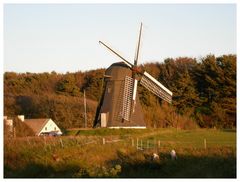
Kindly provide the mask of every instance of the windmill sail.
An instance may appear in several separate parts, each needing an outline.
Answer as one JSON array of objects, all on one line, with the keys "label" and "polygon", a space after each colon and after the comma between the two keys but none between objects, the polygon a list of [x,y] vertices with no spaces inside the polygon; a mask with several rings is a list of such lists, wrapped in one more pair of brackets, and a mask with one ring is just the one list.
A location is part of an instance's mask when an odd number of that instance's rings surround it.
[{"label": "windmill sail", "polygon": [[135,54],[134,62],[134,66],[137,66],[137,63],[139,55],[140,45],[141,41],[142,27],[142,23],[141,23],[139,35],[138,40],[138,42]]},{"label": "windmill sail", "polygon": [[134,66],[128,61],[124,58],[118,53],[111,48],[107,45],[101,41],[99,41],[99,44],[102,44],[104,46],[113,53],[123,60],[125,64],[131,68]]},{"label": "windmill sail", "polygon": [[154,78],[149,74],[146,72],[144,72],[140,82],[141,86],[142,85],[146,88],[151,92],[164,100],[170,103],[172,102],[172,92],[169,90]]},{"label": "windmill sail", "polygon": [[137,88],[138,80],[134,79],[134,83],[132,84],[135,86],[133,86],[132,101],[132,112],[134,113],[135,112],[136,100]]},{"label": "windmill sail", "polygon": [[135,112],[136,100],[137,87],[137,83],[138,81],[136,79],[136,69],[139,56],[140,45],[141,41],[142,28],[142,24],[141,22],[140,29],[138,39],[138,41],[135,54],[133,69],[131,70],[133,70],[132,75],[132,77],[134,81],[132,95],[133,93],[132,98],[132,107],[131,112],[133,113]]},{"label": "windmill sail", "polygon": [[132,100],[134,100],[135,102],[136,98],[137,88],[138,80],[135,79],[134,81],[133,94]]},{"label": "windmill sail", "polygon": [[126,75],[125,80],[124,86],[123,99],[122,111],[121,115],[123,119],[128,121],[130,120],[131,108],[132,95],[134,94],[132,93],[133,87],[133,79],[131,77],[127,76]]}]

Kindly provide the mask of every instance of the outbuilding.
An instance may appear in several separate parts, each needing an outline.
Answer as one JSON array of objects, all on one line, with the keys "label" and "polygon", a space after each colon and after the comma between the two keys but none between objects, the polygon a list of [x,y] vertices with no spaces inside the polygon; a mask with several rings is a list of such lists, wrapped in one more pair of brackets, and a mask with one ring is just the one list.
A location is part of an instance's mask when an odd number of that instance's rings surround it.
[{"label": "outbuilding", "polygon": [[62,131],[61,130],[53,120],[49,118],[33,119],[25,119],[23,115],[21,115],[17,117],[29,127],[32,129],[36,136],[47,135],[55,136],[58,135],[62,135]]}]

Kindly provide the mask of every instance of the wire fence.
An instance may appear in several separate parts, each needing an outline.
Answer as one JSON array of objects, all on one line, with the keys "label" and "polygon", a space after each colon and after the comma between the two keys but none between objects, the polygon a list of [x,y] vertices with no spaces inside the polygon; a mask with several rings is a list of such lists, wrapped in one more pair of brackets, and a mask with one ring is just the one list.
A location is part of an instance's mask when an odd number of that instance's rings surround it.
[{"label": "wire fence", "polygon": [[89,145],[102,146],[113,145],[117,143],[122,144],[126,147],[132,147],[138,150],[143,150],[156,149],[158,150],[162,148],[201,148],[205,149],[213,147],[232,147],[236,148],[236,141],[232,141],[228,140],[220,141],[221,140],[216,141],[205,138],[189,140],[167,140],[156,138],[150,137],[152,138],[146,138],[126,136],[122,138],[117,137],[86,137],[71,136],[67,137],[32,137],[18,138],[5,141],[6,143],[5,148],[8,145],[16,146],[20,144],[21,145],[26,147],[30,147],[34,148],[39,146],[44,148],[44,150],[53,150],[58,148],[77,147],[83,147]]}]

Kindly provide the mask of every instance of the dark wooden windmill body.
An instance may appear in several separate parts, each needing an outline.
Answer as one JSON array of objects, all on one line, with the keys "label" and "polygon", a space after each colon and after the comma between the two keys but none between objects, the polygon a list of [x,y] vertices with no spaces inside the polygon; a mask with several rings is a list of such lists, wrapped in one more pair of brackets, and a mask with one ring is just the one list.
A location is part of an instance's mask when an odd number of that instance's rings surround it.
[{"label": "dark wooden windmill body", "polygon": [[104,98],[101,107],[98,120],[102,121],[101,127],[133,127],[137,128],[146,127],[146,124],[145,124],[141,106],[139,102],[138,93],[136,96],[136,107],[135,111],[132,115],[128,115],[129,112],[127,110],[131,109],[130,105],[131,99],[132,92],[131,94],[132,82],[132,72],[126,64],[122,62],[112,64],[106,71],[104,74],[108,76],[105,79],[105,91],[103,97]]},{"label": "dark wooden windmill body", "polygon": [[137,46],[137,50],[135,55],[134,64],[132,64],[117,53],[104,43],[100,41],[98,42],[101,44],[123,60],[123,62],[118,62],[113,64],[106,70],[104,79],[105,85],[102,97],[97,110],[95,118],[94,127],[127,128],[146,128],[146,122],[145,124],[141,106],[139,100],[137,89],[138,82],[152,93],[166,101],[171,103],[172,99],[172,92],[170,91],[154,78],[149,74],[145,71],[139,70],[137,66],[140,45],[140,41],[142,28],[142,24],[141,24],[139,37]]}]

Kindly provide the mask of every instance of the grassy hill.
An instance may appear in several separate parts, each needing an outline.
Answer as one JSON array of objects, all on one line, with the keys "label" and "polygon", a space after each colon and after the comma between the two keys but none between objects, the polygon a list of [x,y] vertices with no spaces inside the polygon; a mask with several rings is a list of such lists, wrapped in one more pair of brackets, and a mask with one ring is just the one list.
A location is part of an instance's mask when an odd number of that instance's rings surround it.
[{"label": "grassy hill", "polygon": [[[38,137],[28,138],[4,139],[4,177],[8,178],[17,177],[25,178],[28,177],[53,178],[51,177],[66,178],[99,177],[138,177],[171,178],[199,178],[236,178],[236,132],[233,130],[212,130],[202,129],[192,130],[158,129],[134,130],[128,129],[124,130],[110,129],[91,129],[89,130],[76,130],[68,131],[67,136],[57,137]],[[170,156],[170,152],[173,148],[177,154],[177,160],[172,160]],[[153,161],[152,158],[153,153],[159,154],[159,160]]]}]

